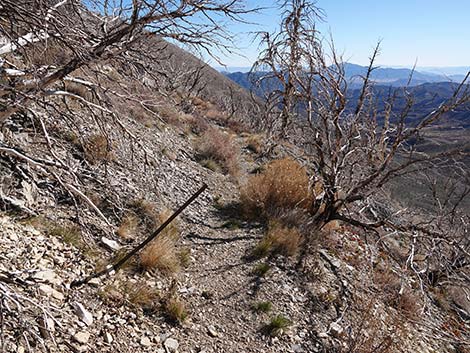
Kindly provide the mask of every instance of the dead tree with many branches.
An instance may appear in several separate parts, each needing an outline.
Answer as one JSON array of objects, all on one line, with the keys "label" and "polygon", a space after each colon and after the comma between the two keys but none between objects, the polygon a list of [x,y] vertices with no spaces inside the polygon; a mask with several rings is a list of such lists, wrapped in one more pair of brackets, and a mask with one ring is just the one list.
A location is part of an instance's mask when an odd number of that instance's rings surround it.
[{"label": "dead tree with many branches", "polygon": [[[411,122],[409,118],[415,102],[409,83],[401,89],[392,90],[381,105],[377,101],[372,76],[379,51],[379,45],[374,49],[359,92],[354,97],[349,87],[351,83],[346,76],[344,63],[331,42],[327,51],[315,25],[320,11],[308,0],[289,0],[281,3],[285,12],[279,31],[273,34],[262,34],[264,48],[250,75],[258,81],[257,90],[267,89],[267,108],[260,124],[271,129],[273,134],[291,140],[302,146],[311,167],[311,183],[314,196],[309,210],[312,222],[319,229],[332,220],[342,221],[379,235],[378,243],[386,247],[388,237],[406,237],[408,249],[405,266],[417,276],[422,288],[430,285],[433,280],[450,281],[464,285],[469,294],[468,280],[470,262],[469,219],[461,205],[470,193],[468,155],[468,144],[433,152],[421,151],[418,141],[447,114],[458,108],[467,107],[470,99],[469,73],[461,83],[453,85],[453,94],[434,109]],[[428,180],[431,190],[429,202],[438,205],[433,211],[424,213],[416,209],[414,217],[403,208],[394,209],[391,199],[377,197],[407,175],[423,181]],[[438,173],[450,176],[447,181]],[[418,173],[424,173],[426,177],[418,177]],[[306,243],[305,252],[310,248]]]}]

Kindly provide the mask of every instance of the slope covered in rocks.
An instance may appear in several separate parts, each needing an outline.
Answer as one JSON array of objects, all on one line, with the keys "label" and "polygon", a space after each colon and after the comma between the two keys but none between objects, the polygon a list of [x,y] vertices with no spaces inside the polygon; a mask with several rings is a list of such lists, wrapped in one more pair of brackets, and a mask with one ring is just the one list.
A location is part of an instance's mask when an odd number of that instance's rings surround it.
[{"label": "slope covered in rocks", "polygon": [[[456,314],[455,307],[468,315],[468,302],[460,292],[449,299],[437,290],[433,298],[419,296],[419,285],[407,271],[391,261],[362,230],[336,222],[311,235],[316,246],[304,260],[302,268],[298,266],[298,253],[251,256],[271,227],[260,220],[246,218],[240,204],[239,187],[272,159],[294,158],[302,165],[308,165],[301,152],[292,145],[268,141],[263,135],[255,134],[243,123],[243,116],[237,120],[222,96],[185,91],[185,85],[163,92],[157,79],[112,61],[74,72],[75,82],[67,84],[72,97],[52,96],[46,102],[16,114],[1,127],[0,173],[2,213],[0,217],[0,286],[2,298],[2,348],[7,352],[41,351],[48,352],[377,352],[463,352],[468,338],[468,325]],[[209,188],[187,208],[165,235],[164,241],[144,252],[155,265],[146,267],[142,256],[138,256],[120,271],[77,288],[70,288],[70,283],[112,263],[152,232],[168,215],[194,193],[205,182]],[[387,245],[396,256],[405,256],[398,241],[392,239]],[[225,86],[225,80],[212,71],[213,87]],[[241,90],[239,106],[248,95]],[[309,232],[308,220],[303,224],[302,232]]]}]

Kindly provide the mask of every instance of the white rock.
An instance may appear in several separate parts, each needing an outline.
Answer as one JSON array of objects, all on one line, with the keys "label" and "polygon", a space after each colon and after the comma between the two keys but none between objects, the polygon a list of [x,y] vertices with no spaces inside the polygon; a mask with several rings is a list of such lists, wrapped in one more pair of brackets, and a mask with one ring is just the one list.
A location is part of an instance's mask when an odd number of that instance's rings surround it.
[{"label": "white rock", "polygon": [[45,271],[40,271],[35,273],[33,276],[33,278],[37,280],[51,283],[55,284],[59,284],[61,282],[60,281],[54,271],[50,270],[43,270]]},{"label": "white rock", "polygon": [[63,294],[50,286],[45,284],[42,284],[39,288],[40,293],[47,296],[51,296],[56,299],[61,301],[65,298]]},{"label": "white rock", "polygon": [[103,337],[104,335],[104,339],[105,343],[110,344],[113,342],[113,338],[111,334],[109,332],[105,331]]},{"label": "white rock", "polygon": [[94,287],[98,287],[102,284],[101,283],[100,279],[96,278],[91,279],[88,283],[90,285]]},{"label": "white rock", "polygon": [[89,340],[90,336],[90,333],[85,331],[82,331],[77,333],[72,337],[79,343],[82,344],[87,344]]},{"label": "white rock", "polygon": [[333,336],[338,337],[343,333],[343,329],[340,325],[336,323],[332,323],[331,325],[330,323],[330,331]]},{"label": "white rock", "polygon": [[213,337],[218,337],[218,333],[213,325],[211,325],[207,327],[208,334]]},{"label": "white rock", "polygon": [[151,341],[150,340],[147,336],[143,336],[140,341],[141,345],[146,346],[144,347],[149,347],[151,345]]},{"label": "white rock", "polygon": [[108,247],[108,248],[112,250],[117,251],[121,249],[121,247],[116,241],[109,239],[105,237],[102,237],[101,239],[102,243]]},{"label": "white rock", "polygon": [[92,324],[93,322],[93,316],[89,311],[85,309],[83,305],[77,302],[73,302],[72,305],[74,309],[75,313],[80,319],[82,321],[88,326]]},{"label": "white rock", "polygon": [[177,352],[179,346],[179,342],[176,340],[172,338],[167,338],[164,342],[164,347],[170,352]]}]

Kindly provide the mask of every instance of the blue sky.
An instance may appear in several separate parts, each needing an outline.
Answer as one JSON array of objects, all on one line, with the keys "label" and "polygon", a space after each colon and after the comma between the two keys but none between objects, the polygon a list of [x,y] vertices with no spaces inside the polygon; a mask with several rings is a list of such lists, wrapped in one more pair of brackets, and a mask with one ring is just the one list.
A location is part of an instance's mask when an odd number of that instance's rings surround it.
[{"label": "blue sky", "polygon": [[[325,22],[320,24],[319,29],[326,34],[331,30],[338,50],[343,53],[346,60],[357,64],[366,64],[371,51],[379,39],[382,39],[381,54],[377,63],[385,66],[412,66],[417,59],[418,66],[470,66],[470,0],[318,0],[317,5],[325,11]],[[257,55],[258,49],[257,45],[251,41],[252,36],[249,32],[266,30],[271,31],[277,28],[279,10],[275,6],[275,1],[259,0],[247,0],[250,6],[270,7],[257,14],[252,14],[246,19],[258,25],[231,25],[230,30],[238,34],[236,44],[245,57],[233,55],[221,58],[227,66],[250,66]]]}]

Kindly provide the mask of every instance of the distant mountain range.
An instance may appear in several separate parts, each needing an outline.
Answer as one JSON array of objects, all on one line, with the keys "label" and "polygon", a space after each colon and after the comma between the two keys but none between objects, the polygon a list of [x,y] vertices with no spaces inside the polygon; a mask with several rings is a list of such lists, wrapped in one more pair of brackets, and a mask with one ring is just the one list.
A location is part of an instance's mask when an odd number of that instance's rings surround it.
[{"label": "distant mountain range", "polygon": [[[415,103],[407,118],[409,123],[417,121],[451,97],[458,84],[465,76],[459,75],[457,81],[445,76],[432,73],[426,73],[415,71],[409,92],[414,98]],[[397,90],[398,98],[395,100],[394,111],[398,113],[405,107],[406,99],[400,87],[404,86],[408,81],[412,70],[405,68],[379,68],[373,71],[372,78],[376,83],[373,89],[377,99],[379,111],[383,110],[383,105],[392,89]],[[470,105],[467,105],[446,114],[440,125],[441,128],[452,129],[470,129]],[[350,82],[348,95],[353,106],[360,94],[360,88],[361,77],[366,74],[367,68],[359,65],[351,64],[345,64],[345,73]],[[253,86],[248,72],[223,72],[226,76],[246,89],[250,90]],[[259,91],[255,90],[255,93],[262,97],[262,91],[267,91],[279,88],[279,84],[275,79],[269,82],[265,82],[263,89]],[[258,73],[255,75],[263,75],[263,73]]]},{"label": "distant mountain range", "polygon": [[[415,86],[427,83],[450,82],[459,82],[464,79],[467,68],[463,67],[451,68],[443,68],[423,67],[413,72],[412,79],[409,85]],[[377,84],[395,87],[401,87],[406,85],[413,71],[408,68],[388,68],[378,67],[372,73],[371,77]],[[345,73],[346,77],[350,83],[351,88],[356,88],[361,85],[363,76],[367,73],[367,67],[350,63],[345,63]],[[229,68],[226,70],[221,69],[222,73],[246,89],[251,89],[251,83],[249,79],[249,69],[245,68]]]}]

